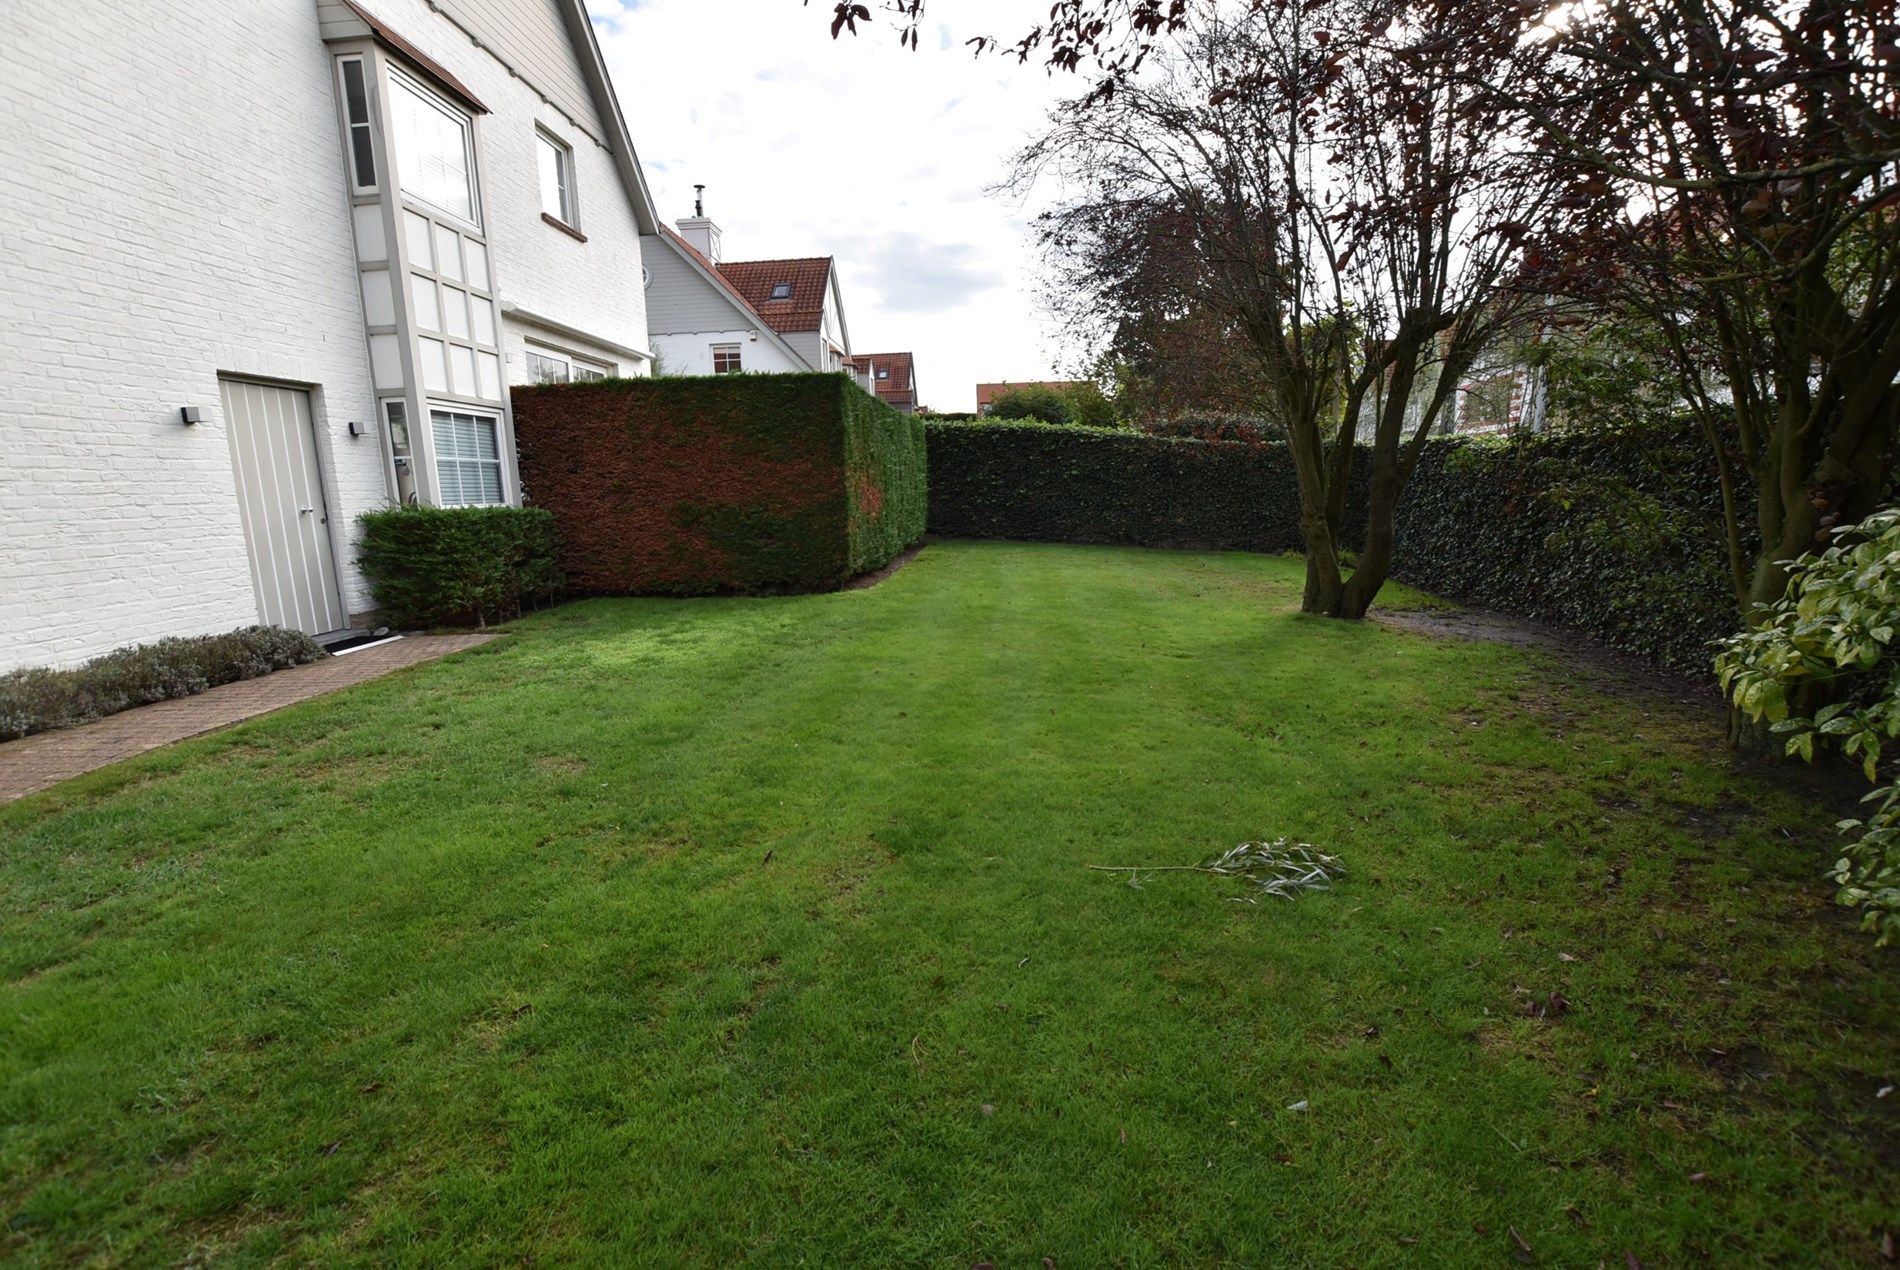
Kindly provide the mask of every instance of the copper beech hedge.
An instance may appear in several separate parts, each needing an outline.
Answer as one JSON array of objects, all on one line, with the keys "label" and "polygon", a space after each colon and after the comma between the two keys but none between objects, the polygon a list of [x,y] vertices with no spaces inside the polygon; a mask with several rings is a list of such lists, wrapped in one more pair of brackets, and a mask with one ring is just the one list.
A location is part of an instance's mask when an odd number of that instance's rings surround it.
[{"label": "copper beech hedge", "polygon": [[855,575],[881,567],[922,537],[926,515],[923,424],[877,401],[842,373],[620,379],[511,389],[522,483],[527,499],[555,515],[565,545],[563,563],[569,590],[585,593],[697,595],[742,592],[795,592],[834,589]]}]

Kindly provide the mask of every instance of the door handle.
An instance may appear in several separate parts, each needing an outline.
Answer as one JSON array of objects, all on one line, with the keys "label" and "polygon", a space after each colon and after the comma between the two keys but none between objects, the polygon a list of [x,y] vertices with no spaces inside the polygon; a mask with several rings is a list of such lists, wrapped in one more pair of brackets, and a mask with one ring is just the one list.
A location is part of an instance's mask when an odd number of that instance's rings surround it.
[{"label": "door handle", "polygon": [[313,514],[315,510],[314,507],[304,507],[300,509],[300,515],[308,515]]}]

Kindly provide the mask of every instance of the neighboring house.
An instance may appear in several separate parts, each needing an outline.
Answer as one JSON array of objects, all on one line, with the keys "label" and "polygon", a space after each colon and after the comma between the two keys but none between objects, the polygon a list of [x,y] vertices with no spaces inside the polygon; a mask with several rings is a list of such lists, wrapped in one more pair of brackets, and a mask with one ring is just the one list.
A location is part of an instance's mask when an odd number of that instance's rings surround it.
[{"label": "neighboring house", "polygon": [[798,372],[816,369],[722,276],[718,264],[718,230],[710,221],[681,221],[681,228],[698,240],[698,246],[663,226],[641,240],[646,268],[646,306],[653,347],[663,374],[680,375],[753,372]]},{"label": "neighboring house", "polygon": [[1039,387],[1064,392],[1075,386],[1075,381],[1045,381],[1033,382],[1027,381],[1016,383],[1007,382],[997,383],[980,383],[976,385],[976,412],[979,417],[988,415],[996,399],[1011,392],[1031,387]]},{"label": "neighboring house", "polygon": [[721,263],[720,274],[817,371],[841,371],[851,355],[835,262],[831,257]]},{"label": "neighboring house", "polygon": [[679,233],[661,229],[644,241],[648,262],[647,307],[651,337],[665,374],[705,374],[762,371],[843,371],[851,354],[835,264],[831,257],[737,262],[724,260],[721,229],[700,208],[694,217],[678,221]]},{"label": "neighboring house", "polygon": [[1547,386],[1542,368],[1522,362],[1512,350],[1485,354],[1461,382],[1437,429],[1441,435],[1471,435],[1536,433],[1544,430],[1547,411]]},{"label": "neighboring house", "polygon": [[905,414],[915,413],[918,404],[913,355],[908,352],[897,353],[861,354],[849,359],[849,366],[880,400]]},{"label": "neighboring house", "polygon": [[9,434],[0,473],[0,668],[73,662],[125,644],[264,621],[326,635],[365,615],[373,603],[350,550],[356,516],[400,501],[444,505],[521,502],[509,416],[508,383],[648,371],[640,242],[659,227],[581,0],[183,0],[163,7],[27,6],[13,14],[0,56],[1,280]]}]

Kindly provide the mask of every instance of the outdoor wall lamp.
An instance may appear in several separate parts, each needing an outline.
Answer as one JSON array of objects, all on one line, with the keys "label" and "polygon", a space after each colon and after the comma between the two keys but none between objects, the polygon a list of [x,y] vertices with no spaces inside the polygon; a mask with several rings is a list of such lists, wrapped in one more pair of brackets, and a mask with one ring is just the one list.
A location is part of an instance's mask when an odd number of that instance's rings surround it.
[{"label": "outdoor wall lamp", "polygon": [[199,406],[185,406],[180,408],[180,417],[183,425],[193,425],[203,422],[205,417],[204,407]]},{"label": "outdoor wall lamp", "polygon": [[368,435],[370,431],[370,424],[353,420],[348,423],[348,432],[351,437],[362,437]]}]

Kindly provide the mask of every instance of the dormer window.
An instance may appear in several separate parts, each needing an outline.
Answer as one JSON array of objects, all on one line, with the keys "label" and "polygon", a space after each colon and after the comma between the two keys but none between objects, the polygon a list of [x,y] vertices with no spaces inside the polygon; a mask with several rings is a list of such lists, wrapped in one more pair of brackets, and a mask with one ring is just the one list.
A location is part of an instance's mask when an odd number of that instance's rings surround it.
[{"label": "dormer window", "polygon": [[792,284],[788,282],[780,282],[773,285],[770,295],[771,300],[783,300],[791,298],[792,292]]}]

